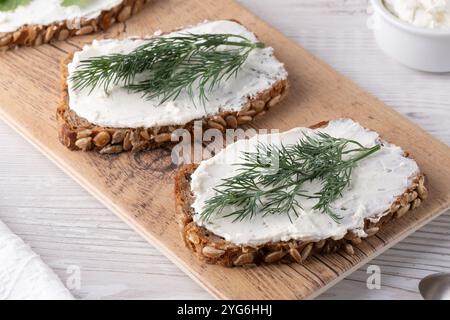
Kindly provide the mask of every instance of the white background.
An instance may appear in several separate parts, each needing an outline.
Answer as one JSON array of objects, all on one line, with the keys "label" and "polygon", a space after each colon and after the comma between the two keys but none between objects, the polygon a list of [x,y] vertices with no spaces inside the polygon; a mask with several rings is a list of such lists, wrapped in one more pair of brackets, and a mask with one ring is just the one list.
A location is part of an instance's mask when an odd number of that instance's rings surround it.
[{"label": "white background", "polygon": [[[126,225],[2,122],[0,124],[0,219],[27,242],[63,279],[67,279],[66,268],[72,264],[81,267],[82,283],[81,289],[72,291],[76,297],[100,299],[115,298],[134,299],[211,298],[205,291]],[[450,145],[450,74],[437,75],[418,72],[403,67],[382,54],[376,46],[372,34],[366,27],[367,13],[367,0],[240,0],[243,4],[288,36],[309,50],[365,89],[444,142]],[[397,299],[419,298],[416,285],[422,277],[434,272],[443,271],[450,269],[450,211],[371,262],[380,266],[382,271],[382,289],[369,291],[366,287],[366,267],[362,268],[325,293],[320,298]]]}]

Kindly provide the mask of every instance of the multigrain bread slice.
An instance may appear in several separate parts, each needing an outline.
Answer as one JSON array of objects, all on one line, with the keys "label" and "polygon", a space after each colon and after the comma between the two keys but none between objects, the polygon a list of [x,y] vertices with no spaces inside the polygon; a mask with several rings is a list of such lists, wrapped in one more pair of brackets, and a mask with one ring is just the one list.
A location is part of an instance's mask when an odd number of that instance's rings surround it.
[{"label": "multigrain bread slice", "polygon": [[223,111],[213,115],[193,120],[183,124],[152,127],[128,128],[118,128],[99,126],[92,123],[76,114],[69,106],[68,79],[68,65],[73,58],[73,53],[61,62],[61,91],[62,99],[57,109],[58,133],[60,142],[71,150],[94,151],[104,154],[114,154],[129,151],[139,151],[156,148],[165,145],[172,144],[172,132],[178,129],[185,129],[192,132],[196,121],[201,121],[203,130],[211,129],[217,129],[223,132],[228,128],[234,129],[251,121],[256,117],[261,116],[285,98],[288,93],[289,84],[287,78],[276,81],[270,87],[255,94],[247,97],[246,101],[241,107],[239,111]]},{"label": "multigrain bread slice", "polygon": [[[96,126],[69,109],[67,87],[67,64],[71,57],[61,63],[62,73],[61,79],[62,87],[62,99],[56,113],[59,141],[71,150],[96,151],[102,154],[114,154],[129,151],[135,152],[160,147],[171,143],[172,132],[178,129],[186,129],[192,132],[196,119],[183,125],[146,128],[116,128]],[[213,116],[201,119],[203,130],[211,128],[223,131],[228,128],[234,129],[244,124],[251,122],[255,117],[262,116],[268,110],[284,99],[288,91],[288,80],[277,81],[270,89],[264,91],[249,99],[239,112],[222,112]]]},{"label": "multigrain bread slice", "polygon": [[83,18],[76,21],[60,21],[54,22],[48,25],[25,25],[14,31],[10,32],[0,32],[0,52],[13,48],[21,46],[36,46],[56,40],[65,40],[72,36],[85,35],[107,29],[116,22],[123,22],[140,11],[149,0],[123,0],[121,3],[108,10],[101,11],[97,17],[89,19]]},{"label": "multigrain bread slice", "polygon": [[[192,205],[194,199],[191,190],[191,176],[198,167],[197,163],[181,166],[176,175],[175,180],[176,217],[181,229],[181,234],[186,246],[196,254],[198,258],[207,263],[221,265],[226,267],[247,266],[253,266],[278,262],[283,263],[302,263],[313,254],[325,254],[343,250],[349,254],[354,254],[353,246],[360,244],[364,240],[350,229],[342,239],[336,240],[329,238],[318,241],[301,241],[295,240],[264,243],[260,245],[237,245],[228,241],[223,238],[212,233],[204,227],[197,224],[193,221],[194,212]],[[390,221],[399,218],[421,205],[422,201],[427,198],[428,192],[425,186],[425,176],[419,172],[412,180],[412,182],[402,195],[393,202],[390,207],[378,221],[374,222],[369,219],[364,219],[364,230],[368,237],[373,236]],[[309,127],[313,129],[326,126],[328,121]]]}]

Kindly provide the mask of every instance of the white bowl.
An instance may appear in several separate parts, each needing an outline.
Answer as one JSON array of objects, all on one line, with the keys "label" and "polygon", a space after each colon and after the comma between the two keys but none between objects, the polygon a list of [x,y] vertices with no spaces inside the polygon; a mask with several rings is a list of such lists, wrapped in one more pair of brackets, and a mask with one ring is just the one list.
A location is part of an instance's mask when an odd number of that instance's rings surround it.
[{"label": "white bowl", "polygon": [[390,12],[385,6],[382,0],[370,0],[374,10],[372,27],[377,42],[380,48],[388,55],[392,57],[401,63],[411,68],[423,71],[434,72],[450,72],[450,30],[446,29],[429,29],[417,27],[402,21]]}]

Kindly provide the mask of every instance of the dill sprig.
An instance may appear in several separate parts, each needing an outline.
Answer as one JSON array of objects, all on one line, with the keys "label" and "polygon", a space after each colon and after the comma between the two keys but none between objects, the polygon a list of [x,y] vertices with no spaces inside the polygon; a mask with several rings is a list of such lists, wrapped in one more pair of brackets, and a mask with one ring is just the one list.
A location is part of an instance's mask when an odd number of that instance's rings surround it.
[{"label": "dill sprig", "polygon": [[[71,78],[76,89],[103,87],[106,92],[111,85],[120,85],[134,92],[141,93],[145,99],[160,98],[160,103],[176,99],[184,89],[193,101],[197,99],[203,103],[207,100],[207,93],[217,87],[222,80],[236,75],[253,49],[266,47],[263,43],[253,42],[242,36],[231,34],[192,34],[188,33],[173,37],[154,37],[128,54],[115,54],[93,57],[81,62]],[[194,93],[196,88],[199,93],[197,97]]]},{"label": "dill sprig", "polygon": [[17,9],[17,7],[22,6],[28,5],[31,1],[32,0],[0,0],[0,11],[11,11]]},{"label": "dill sprig", "polygon": [[[258,144],[255,152],[244,152],[242,158],[243,162],[235,165],[240,166],[236,175],[225,179],[214,189],[217,194],[205,202],[205,206],[201,214],[202,219],[207,220],[214,214],[235,218],[234,221],[253,218],[258,212],[263,215],[288,214],[290,221],[292,212],[298,218],[298,210],[302,208],[299,197],[318,200],[312,208],[328,215],[337,222],[341,219],[332,209],[332,202],[341,197],[345,188],[350,184],[352,171],[357,162],[380,150],[380,144],[367,148],[356,141],[340,138],[335,138],[323,132],[313,136],[307,136],[295,144],[278,146],[270,144]],[[304,182],[320,179],[322,188],[318,192],[311,194],[303,188]],[[223,210],[229,207],[234,207],[231,213],[223,214]]]}]

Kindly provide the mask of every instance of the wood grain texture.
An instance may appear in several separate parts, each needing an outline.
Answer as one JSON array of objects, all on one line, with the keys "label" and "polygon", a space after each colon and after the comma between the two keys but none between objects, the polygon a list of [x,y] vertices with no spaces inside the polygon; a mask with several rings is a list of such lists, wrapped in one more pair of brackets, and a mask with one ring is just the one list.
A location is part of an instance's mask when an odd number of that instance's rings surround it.
[{"label": "wood grain texture", "polygon": [[[299,67],[303,67],[306,70],[311,70],[311,66],[307,65],[305,61],[299,61],[300,65]],[[426,248],[430,248],[426,246],[417,245],[418,247],[415,251],[422,250],[422,251],[431,250]],[[318,267],[320,267],[323,269],[327,270],[328,269],[323,266],[323,262],[327,263],[324,261],[318,263]],[[75,199],[72,204],[75,208],[77,205],[78,203],[78,206],[80,202]],[[61,44],[61,46],[64,49],[65,46],[70,46],[70,44],[68,43],[66,44]],[[289,270],[285,270],[288,274],[295,271],[293,268],[294,271]],[[144,163],[145,159],[140,159],[140,164]],[[429,241],[428,244],[430,247],[433,242],[434,241]],[[287,123],[282,124],[285,126],[289,126],[291,124]],[[364,279],[364,275],[361,275],[360,279],[360,281],[362,281],[361,279]],[[412,288],[405,287],[404,289],[406,290],[410,290]],[[322,111],[325,112],[333,112],[333,110],[328,110],[326,111]],[[34,106],[33,103],[29,102],[28,105]],[[406,261],[405,265],[408,265],[408,261],[411,261],[406,259]],[[323,53],[326,50],[317,50]],[[408,149],[414,153],[415,155],[415,152],[408,147]],[[138,160],[134,159],[131,161],[139,162]],[[400,264],[401,266],[401,258],[397,265]],[[48,84],[48,86],[51,90],[51,84]],[[297,123],[297,125],[300,124],[307,124],[302,122],[301,123]],[[419,144],[416,148],[416,149],[420,149],[419,146],[420,148]],[[20,94],[19,94],[15,96],[20,98]],[[131,22],[128,26],[127,30],[128,30],[129,26],[130,28]],[[3,79],[3,69],[2,71],[2,81]],[[306,102],[302,102],[301,105],[304,105],[305,103]],[[383,83],[381,83],[380,86],[381,88],[383,85]],[[64,188],[65,187],[61,186],[62,190],[64,190]],[[337,41],[334,43],[337,43],[338,39],[337,39],[333,41]],[[269,42],[272,44],[276,46],[273,42]],[[280,55],[281,58],[284,59],[284,57]],[[2,96],[2,104],[4,100]],[[435,268],[438,268],[440,266],[435,266]],[[406,137],[404,141],[405,142],[407,141]],[[405,145],[409,145],[410,143],[406,144],[402,144]],[[124,269],[126,269],[126,262],[125,265]],[[399,140],[392,140],[396,142]],[[162,172],[161,175],[159,177],[163,176]],[[385,131],[381,130],[379,131],[383,132]],[[79,43],[78,43],[75,45],[79,45]],[[30,121],[29,123],[34,123]],[[50,110],[50,107],[47,108]],[[56,146],[51,146],[54,147],[58,147]],[[70,206],[70,203],[67,205]],[[36,81],[36,83],[40,83],[38,82]],[[29,101],[33,101],[32,99]],[[412,251],[414,252],[414,250],[410,250]],[[49,83],[51,80],[50,78]],[[314,118],[309,117],[312,119]],[[419,140],[418,145],[420,142]],[[426,171],[428,170],[423,169]],[[295,12],[295,11],[296,10],[292,11]],[[290,66],[287,67],[290,68]],[[321,101],[319,102],[324,102],[322,101]],[[273,119],[269,120],[272,121],[272,120]],[[97,161],[97,159],[94,160]],[[330,270],[327,271],[330,272]],[[363,286],[365,286],[364,283]],[[295,7],[293,4],[292,5]],[[292,64],[294,63],[293,61]],[[37,80],[36,77],[35,79]],[[3,103],[2,106],[3,108]],[[160,177],[161,180],[162,182],[162,180]],[[357,281],[356,279],[355,282]],[[308,7],[307,5],[306,7]],[[314,68],[313,70],[315,70]],[[412,89],[411,91],[413,91]],[[326,102],[328,102],[327,100]],[[45,105],[44,107],[46,107]],[[360,120],[359,118],[358,120]],[[367,121],[369,121],[368,119]],[[8,222],[7,220],[6,222]],[[397,259],[399,259],[398,257]],[[403,261],[405,261],[404,259]],[[411,291],[413,291],[412,289]],[[303,33],[303,30],[302,31]],[[291,58],[292,60],[292,57]],[[351,74],[350,75],[351,77]],[[44,111],[45,113],[45,110]],[[448,182],[448,179],[447,180]],[[3,193],[2,194],[3,196]],[[66,196],[67,198],[67,195]],[[2,211],[3,213],[3,210]],[[394,273],[395,275],[395,272]],[[412,293],[413,295],[413,292]]]}]

